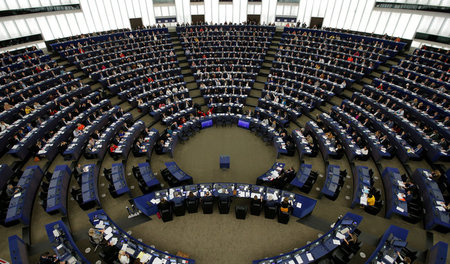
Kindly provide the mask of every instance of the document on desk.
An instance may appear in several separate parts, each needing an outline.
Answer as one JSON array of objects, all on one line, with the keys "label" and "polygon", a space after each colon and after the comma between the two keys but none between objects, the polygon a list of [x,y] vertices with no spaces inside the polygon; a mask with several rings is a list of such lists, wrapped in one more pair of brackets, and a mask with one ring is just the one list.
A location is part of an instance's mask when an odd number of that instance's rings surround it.
[{"label": "document on desk", "polygon": [[303,262],[303,260],[300,255],[296,255],[295,258],[298,264],[302,264]]},{"label": "document on desk", "polygon": [[112,241],[108,241],[112,244],[110,245],[116,245],[116,244],[118,240],[116,237],[114,237],[110,240]]},{"label": "document on desk", "polygon": [[106,239],[104,240],[108,240],[114,235],[112,233],[107,233],[109,234],[106,234],[104,238]]},{"label": "document on desk", "polygon": [[366,206],[367,204],[367,197],[364,193],[360,198],[360,204]]},{"label": "document on desk", "polygon": [[98,229],[103,229],[105,226],[103,221],[101,221],[94,227]]},{"label": "document on desk", "polygon": [[123,251],[127,251],[126,250],[128,246],[125,242],[122,246],[121,250]]},{"label": "document on desk", "polygon": [[130,255],[134,255],[135,251],[133,248],[127,247],[126,252],[130,254]]},{"label": "document on desk", "polygon": [[348,229],[347,227],[343,229],[339,232],[342,234],[344,234],[348,232],[349,231],[349,227]]},{"label": "document on desk", "polygon": [[309,261],[313,261],[314,259],[314,258],[311,253],[307,253],[306,255]]},{"label": "document on desk", "polygon": [[345,236],[338,232],[337,234],[336,232],[336,237],[340,239],[341,240],[342,240],[346,237]]},{"label": "document on desk", "polygon": [[302,203],[298,202],[296,205],[297,208],[301,208],[302,207]]},{"label": "document on desk", "polygon": [[110,225],[104,232],[105,234],[109,234],[112,233],[112,228]]},{"label": "document on desk", "polygon": [[332,241],[334,245],[340,245],[341,243],[341,241],[336,239],[333,239]]},{"label": "document on desk", "polygon": [[391,256],[387,255],[385,255],[384,258],[387,262],[388,260],[388,263],[393,263],[394,261],[394,260]]},{"label": "document on desk", "polygon": [[154,264],[163,264],[162,259],[158,258],[160,257],[155,257],[155,259],[151,262]]},{"label": "document on desk", "polygon": [[149,261],[151,259],[151,255],[144,252],[140,252],[139,256],[138,254],[138,258],[139,258],[141,262],[145,263]]},{"label": "document on desk", "polygon": [[404,209],[398,206],[397,205],[396,210],[398,210],[398,211],[403,213],[404,211]]}]

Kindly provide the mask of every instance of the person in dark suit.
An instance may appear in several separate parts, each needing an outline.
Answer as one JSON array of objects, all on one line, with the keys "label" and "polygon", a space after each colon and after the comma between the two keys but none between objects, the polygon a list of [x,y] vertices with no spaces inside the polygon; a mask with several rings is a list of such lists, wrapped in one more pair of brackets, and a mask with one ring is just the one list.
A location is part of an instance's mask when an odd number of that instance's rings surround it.
[{"label": "person in dark suit", "polygon": [[187,200],[191,201],[195,201],[199,198],[196,196],[195,196],[193,192],[189,192],[188,197],[187,195]]},{"label": "person in dark suit", "polygon": [[251,207],[254,208],[252,207],[257,208],[261,208],[262,206],[262,200],[263,202],[262,196],[259,200],[258,197],[255,195],[253,199],[251,201]]},{"label": "person in dark suit", "polygon": [[117,247],[114,245],[110,243],[107,243],[102,249],[103,260],[107,263],[111,263],[115,260],[117,256],[119,251]]},{"label": "person in dark suit", "polygon": [[160,212],[160,213],[164,210],[170,209],[170,204],[165,198],[161,198],[160,203],[158,205],[158,209]]},{"label": "person in dark suit", "polygon": [[58,263],[59,261],[56,256],[57,255],[52,255],[48,252],[45,252],[44,254],[40,256],[39,263],[40,264],[49,264]]},{"label": "person in dark suit", "polygon": [[205,194],[205,196],[201,198],[202,205],[206,202],[214,201],[213,200],[213,196],[209,193],[211,192],[206,191]]}]

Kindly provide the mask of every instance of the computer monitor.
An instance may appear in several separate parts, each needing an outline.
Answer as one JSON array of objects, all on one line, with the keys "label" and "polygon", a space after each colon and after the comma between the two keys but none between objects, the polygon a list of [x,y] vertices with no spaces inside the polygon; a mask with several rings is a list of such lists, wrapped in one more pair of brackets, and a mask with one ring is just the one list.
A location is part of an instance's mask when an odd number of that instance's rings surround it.
[{"label": "computer monitor", "polygon": [[212,127],[211,126],[213,125],[213,121],[211,120],[206,120],[208,121],[203,121],[201,124],[202,128]]},{"label": "computer monitor", "polygon": [[249,127],[250,123],[246,121],[240,120],[238,122],[238,126],[244,128],[249,129]]},{"label": "computer monitor", "polygon": [[402,248],[405,247],[406,247],[407,243],[406,241],[400,240],[394,240],[392,244],[393,246]]}]

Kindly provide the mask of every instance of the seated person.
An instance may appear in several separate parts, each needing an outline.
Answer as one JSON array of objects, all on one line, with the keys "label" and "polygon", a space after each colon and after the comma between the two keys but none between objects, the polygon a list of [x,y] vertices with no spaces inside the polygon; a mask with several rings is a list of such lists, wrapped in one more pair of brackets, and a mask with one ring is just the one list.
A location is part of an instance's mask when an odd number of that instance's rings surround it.
[{"label": "seated person", "polygon": [[103,260],[107,263],[113,263],[113,262],[119,251],[117,247],[111,243],[107,243],[102,249],[103,254],[104,256]]},{"label": "seated person", "polygon": [[399,264],[408,264],[412,263],[410,258],[407,256],[403,257],[399,251],[397,251],[397,255],[398,257],[396,259],[394,263]]},{"label": "seated person", "polygon": [[356,244],[358,237],[354,234],[350,233],[350,231],[347,231],[348,237],[344,238],[345,243],[348,245],[352,245]]},{"label": "seated person", "polygon": [[262,195],[259,200],[258,197],[255,195],[253,199],[251,201],[251,207],[255,207],[255,208],[257,207],[261,208],[263,200]]},{"label": "seated person", "polygon": [[112,154],[113,154],[118,147],[117,145],[113,144],[111,144],[109,150],[111,155]]},{"label": "seated person", "polygon": [[8,198],[12,198],[15,193],[15,189],[13,185],[12,184],[8,184],[6,190],[6,194]]},{"label": "seated person", "polygon": [[375,196],[373,194],[369,194],[367,200],[367,206],[374,206],[375,204]]},{"label": "seated person", "polygon": [[276,203],[273,199],[273,198],[272,194],[268,194],[267,196],[267,200],[265,202],[264,206],[267,207],[276,207]]},{"label": "seated person", "polygon": [[165,198],[161,198],[160,203],[158,205],[158,209],[160,213],[164,210],[166,210],[170,209],[170,204]]},{"label": "seated person", "polygon": [[344,154],[345,153],[343,148],[342,145],[338,144],[337,143],[336,149],[336,153],[335,158],[338,159],[342,158]]},{"label": "seated person", "polygon": [[164,140],[160,140],[159,142],[155,144],[154,151],[155,149],[156,154],[160,155],[164,154],[163,153]]},{"label": "seated person", "polygon": [[52,255],[48,252],[45,252],[44,254],[40,256],[39,260],[39,264],[48,264],[59,263],[59,261],[56,255]]},{"label": "seated person", "polygon": [[211,192],[206,191],[205,194],[205,196],[201,198],[202,205],[206,202],[214,201],[213,200],[213,196],[209,193]]},{"label": "seated person", "polygon": [[103,234],[104,230],[99,230],[92,228],[90,228],[88,234],[95,243],[98,244],[102,243],[103,239]]},{"label": "seated person", "polygon": [[281,203],[280,204],[280,212],[287,213],[291,212],[290,211],[290,207],[291,208],[290,202],[288,197],[285,197]]},{"label": "seated person", "polygon": [[118,259],[121,264],[128,264],[130,263],[130,259],[129,255],[125,252],[126,251],[120,250],[118,255]]},{"label": "seated person", "polygon": [[198,198],[191,190],[188,195],[187,200],[194,201],[196,201]]}]

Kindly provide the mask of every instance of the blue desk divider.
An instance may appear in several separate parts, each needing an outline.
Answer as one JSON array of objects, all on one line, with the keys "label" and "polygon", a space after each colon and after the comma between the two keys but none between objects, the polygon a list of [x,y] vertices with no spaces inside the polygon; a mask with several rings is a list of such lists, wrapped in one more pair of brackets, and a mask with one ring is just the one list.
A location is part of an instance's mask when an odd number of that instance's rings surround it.
[{"label": "blue desk divider", "polygon": [[76,259],[74,263],[81,264],[88,264],[90,263],[84,256],[78,248],[74,240],[73,239],[69,229],[67,227],[61,220],[48,224],[45,227],[49,240],[51,243],[54,251],[60,261],[65,261],[66,263],[70,263]]},{"label": "blue desk divider", "polygon": [[285,263],[316,263],[316,261],[330,254],[343,243],[343,239],[337,237],[336,233],[339,233],[346,237],[348,236],[346,230],[353,232],[362,221],[362,217],[358,215],[349,212],[344,215],[342,219],[335,223],[334,227],[332,228],[325,234],[316,240],[300,248],[287,253],[272,257],[253,261],[252,264]]},{"label": "blue desk divider", "polygon": [[43,173],[39,166],[35,165],[26,168],[26,169],[20,178],[17,185],[22,187],[22,190],[11,198],[6,216],[5,223],[10,223],[18,221],[22,222],[25,225],[29,225],[31,217],[32,209],[38,188],[39,188]]},{"label": "blue desk divider", "polygon": [[146,254],[149,258],[148,263],[161,263],[194,264],[195,262],[194,260],[181,257],[167,253],[145,244],[130,235],[122,229],[102,210],[99,210],[88,214],[89,219],[91,223],[95,228],[108,230],[110,227],[111,231],[111,235],[108,239],[106,233],[105,239],[112,243],[120,250],[126,243],[127,248],[133,249],[133,253],[127,252],[134,258],[140,256],[144,257]]},{"label": "blue desk divider", "polygon": [[[379,241],[377,248],[375,250],[365,263],[368,264],[372,263],[376,259],[381,256],[383,260],[388,253],[392,255],[391,257],[395,259],[397,256],[397,251],[401,251],[401,247],[396,247],[393,243],[389,243],[388,242],[389,246],[387,246],[386,242],[395,240],[406,241],[408,234],[408,230],[399,227],[392,224],[385,232]],[[395,249],[392,251],[388,251],[389,248]]]},{"label": "blue desk divider", "polygon": [[201,123],[202,128],[212,127],[211,126],[213,125],[213,121],[212,120],[208,120]]},{"label": "blue desk divider", "polygon": [[447,259],[448,245],[447,243],[440,241],[433,246],[433,247],[428,250],[428,252],[426,260],[426,264],[445,264],[447,263]]},{"label": "blue desk divider", "polygon": [[11,261],[12,264],[27,264],[29,263],[28,258],[28,251],[26,243],[16,235],[15,235],[8,237],[9,246]]}]

